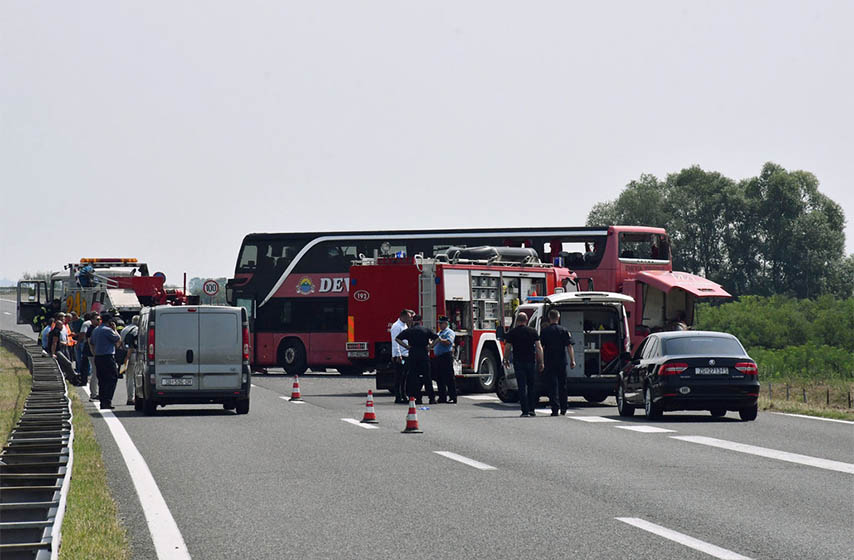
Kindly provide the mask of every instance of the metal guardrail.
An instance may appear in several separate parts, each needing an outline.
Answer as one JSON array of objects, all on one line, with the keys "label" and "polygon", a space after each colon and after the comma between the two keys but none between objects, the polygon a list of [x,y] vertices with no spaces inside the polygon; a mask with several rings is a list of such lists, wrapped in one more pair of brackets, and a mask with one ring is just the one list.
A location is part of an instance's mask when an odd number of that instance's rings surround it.
[{"label": "metal guardrail", "polygon": [[5,560],[29,559],[42,560],[58,558],[62,525],[71,475],[73,434],[71,408],[66,385],[56,361],[43,353],[36,341],[13,331],[0,331],[0,343],[20,358],[27,366],[33,376],[32,389],[25,403],[21,417],[0,453],[0,556]]}]

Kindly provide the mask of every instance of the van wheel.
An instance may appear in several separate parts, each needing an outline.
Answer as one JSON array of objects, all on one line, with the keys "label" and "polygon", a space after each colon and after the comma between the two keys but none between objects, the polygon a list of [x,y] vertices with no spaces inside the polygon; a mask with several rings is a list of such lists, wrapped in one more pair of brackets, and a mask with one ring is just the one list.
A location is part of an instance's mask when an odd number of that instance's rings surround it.
[{"label": "van wheel", "polygon": [[601,392],[599,393],[587,393],[582,396],[587,402],[592,403],[600,403],[604,401],[610,394],[606,392]]},{"label": "van wheel", "polygon": [[301,375],[307,370],[306,353],[305,349],[300,339],[285,339],[280,345],[278,351],[278,365],[284,368],[287,373],[291,375]]},{"label": "van wheel", "polygon": [[236,407],[236,402],[233,400],[228,400],[222,404],[224,410],[228,411],[229,410],[234,410]]},{"label": "van wheel", "polygon": [[143,410],[143,401],[140,397],[136,396],[134,398],[134,407],[135,411],[140,412],[144,411]]},{"label": "van wheel", "polygon": [[502,402],[509,403],[518,402],[519,398],[518,391],[510,390],[508,387],[508,383],[504,374],[500,374],[496,382],[496,386],[495,393]]},{"label": "van wheel", "polygon": [[249,399],[242,399],[236,401],[236,413],[240,415],[249,413],[250,403]]},{"label": "van wheel", "polygon": [[475,380],[475,385],[476,389],[482,392],[491,392],[495,391],[496,383],[499,373],[497,360],[493,351],[489,350],[485,350],[482,354],[478,368],[478,373],[479,377]]},{"label": "van wheel", "polygon": [[157,404],[154,400],[150,399],[144,399],[143,404],[143,410],[145,415],[151,416],[155,414],[156,410]]}]

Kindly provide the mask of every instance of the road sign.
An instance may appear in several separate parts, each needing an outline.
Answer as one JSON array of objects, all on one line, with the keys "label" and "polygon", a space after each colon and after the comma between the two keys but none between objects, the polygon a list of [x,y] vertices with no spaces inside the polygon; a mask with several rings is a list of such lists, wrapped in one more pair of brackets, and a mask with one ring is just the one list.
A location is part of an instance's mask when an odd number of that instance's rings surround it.
[{"label": "road sign", "polygon": [[202,289],[205,295],[212,297],[216,295],[219,290],[219,286],[217,282],[213,279],[209,279],[204,282]]}]

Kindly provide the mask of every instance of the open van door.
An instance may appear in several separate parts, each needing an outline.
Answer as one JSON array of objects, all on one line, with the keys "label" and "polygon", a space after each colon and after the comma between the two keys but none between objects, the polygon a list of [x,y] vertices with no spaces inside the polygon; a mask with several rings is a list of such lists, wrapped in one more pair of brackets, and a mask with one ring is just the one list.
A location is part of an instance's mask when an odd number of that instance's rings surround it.
[{"label": "open van door", "polygon": [[46,304],[48,300],[47,283],[42,280],[38,281],[20,281],[17,285],[17,324],[29,324],[35,333],[40,330],[40,325],[34,322],[35,317],[39,314],[42,306]]}]

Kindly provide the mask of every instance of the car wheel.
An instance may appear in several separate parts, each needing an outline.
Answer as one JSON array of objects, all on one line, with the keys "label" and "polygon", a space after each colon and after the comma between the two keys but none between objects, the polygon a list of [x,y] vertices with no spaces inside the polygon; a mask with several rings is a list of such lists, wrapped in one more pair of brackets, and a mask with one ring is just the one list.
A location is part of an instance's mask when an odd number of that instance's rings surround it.
[{"label": "car wheel", "polygon": [[519,398],[518,391],[510,390],[508,387],[508,383],[504,374],[500,374],[496,382],[496,386],[495,393],[502,402],[509,403],[518,402]]},{"label": "car wheel", "polygon": [[477,384],[477,388],[482,392],[494,392],[498,375],[498,369],[497,360],[494,354],[491,350],[486,350],[482,353],[478,369],[478,373],[479,377],[475,380]]},{"label": "car wheel", "polygon": [[726,409],[719,408],[715,408],[710,410],[711,415],[716,418],[722,417],[726,415]]},{"label": "car wheel", "polygon": [[278,365],[284,368],[287,373],[291,375],[302,375],[307,370],[306,353],[305,348],[300,340],[292,338],[283,341],[280,345],[278,351]]},{"label": "car wheel", "polygon": [[150,416],[154,415],[157,407],[157,403],[152,399],[144,399],[143,404],[143,410],[145,415]]},{"label": "car wheel", "polygon": [[136,412],[142,412],[143,410],[143,401],[140,397],[136,396],[134,398],[134,408]]},{"label": "car wheel", "polygon": [[249,399],[242,399],[236,401],[236,413],[239,415],[247,414],[249,411],[250,403]]},{"label": "car wheel", "polygon": [[659,418],[662,414],[661,406],[653,402],[651,391],[651,387],[647,386],[644,393],[644,402],[645,414],[648,419],[652,419]]},{"label": "car wheel", "polygon": [[739,415],[742,421],[752,421],[756,419],[758,412],[758,405],[754,404],[752,407],[744,408],[739,410]]},{"label": "car wheel", "polygon": [[583,395],[583,397],[587,402],[597,404],[595,403],[600,403],[604,401],[610,394],[606,392],[601,392],[599,393],[588,393]]},{"label": "car wheel", "polygon": [[625,397],[624,390],[622,383],[618,388],[616,397],[618,412],[620,416],[625,417],[630,417],[634,415],[635,411],[635,407],[627,403]]}]

